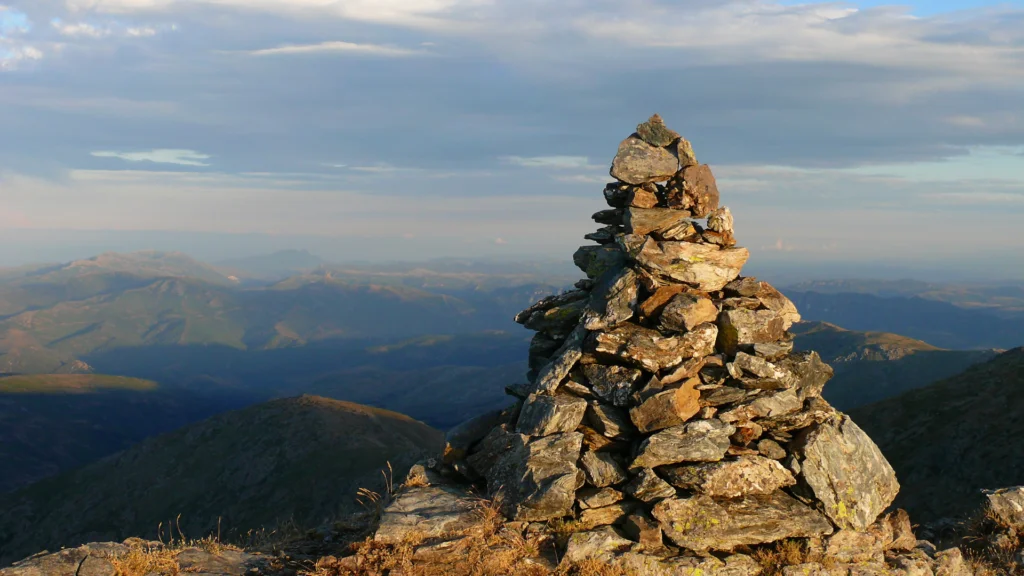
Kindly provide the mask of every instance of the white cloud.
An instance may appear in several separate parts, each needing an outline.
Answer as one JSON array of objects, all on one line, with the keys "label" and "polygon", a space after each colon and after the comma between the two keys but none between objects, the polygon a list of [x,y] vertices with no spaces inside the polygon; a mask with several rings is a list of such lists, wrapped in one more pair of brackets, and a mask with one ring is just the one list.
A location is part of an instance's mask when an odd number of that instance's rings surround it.
[{"label": "white cloud", "polygon": [[125,30],[126,35],[130,37],[150,37],[154,36],[158,33],[156,29],[151,27],[130,27]]},{"label": "white cloud", "polygon": [[101,28],[84,22],[74,23],[65,23],[59,20],[55,20],[50,23],[60,35],[70,37],[78,37],[101,38],[106,37],[112,34],[112,30],[108,28]]},{"label": "white cloud", "polygon": [[519,166],[533,168],[570,169],[591,168],[588,157],[584,156],[556,156],[549,156],[526,157],[516,156],[506,156],[501,159],[508,163]]},{"label": "white cloud", "polygon": [[20,64],[31,61],[41,60],[44,56],[43,52],[38,49],[28,45],[7,44],[0,38],[0,71],[11,70],[18,68]]},{"label": "white cloud", "polygon": [[426,54],[421,51],[375,44],[364,44],[341,41],[328,41],[316,44],[294,45],[288,45],[272,48],[249,51],[248,54],[256,56],[327,53],[345,53],[387,57],[401,57],[420,56]]},{"label": "white cloud", "polygon": [[211,156],[191,150],[181,149],[155,149],[150,151],[136,152],[95,151],[90,154],[95,157],[116,158],[131,162],[148,162],[189,166],[210,166],[202,160],[207,160]]}]

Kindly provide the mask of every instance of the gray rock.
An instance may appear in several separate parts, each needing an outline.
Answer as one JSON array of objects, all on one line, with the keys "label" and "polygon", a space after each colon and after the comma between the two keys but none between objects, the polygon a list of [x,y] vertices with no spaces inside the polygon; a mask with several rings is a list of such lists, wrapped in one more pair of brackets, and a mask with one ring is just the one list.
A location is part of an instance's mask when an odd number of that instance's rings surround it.
[{"label": "gray rock", "polygon": [[604,526],[622,523],[629,515],[637,509],[638,503],[629,501],[623,501],[602,508],[586,509],[581,512],[579,518],[580,524],[587,529],[591,529],[600,526]]},{"label": "gray rock", "polygon": [[618,239],[626,253],[644,269],[654,274],[677,281],[686,283],[708,292],[720,290],[739,275],[741,269],[749,257],[749,251],[744,248],[727,248],[687,242],[661,241],[645,236],[627,234]]},{"label": "gray rock", "polygon": [[606,402],[621,407],[627,406],[634,388],[642,378],[643,374],[640,370],[621,366],[612,366],[596,364],[582,366],[582,371],[595,395]]},{"label": "gray rock", "polygon": [[974,576],[974,572],[965,560],[960,549],[956,548],[951,548],[935,554],[935,565],[934,572],[935,576]]},{"label": "gray rock", "polygon": [[539,372],[552,358],[564,341],[564,340],[554,338],[542,332],[537,332],[531,340],[528,356],[529,366],[531,370],[535,370]]},{"label": "gray rock", "polygon": [[695,389],[695,385],[699,380],[690,380],[687,385],[657,393],[649,397],[641,404],[630,410],[630,418],[640,432],[645,433],[653,432],[682,424],[694,417],[700,410],[700,392]]},{"label": "gray rock", "polygon": [[630,363],[654,373],[677,366],[685,360],[706,356],[714,352],[714,346],[717,335],[717,328],[712,324],[702,325],[687,333],[679,336],[665,336],[659,332],[630,323],[626,323],[611,331],[592,333],[585,343],[585,350],[605,359]]},{"label": "gray rock", "polygon": [[650,208],[630,207],[625,210],[623,217],[624,233],[642,236],[654,236],[662,240],[682,240],[698,234],[696,227],[689,219],[689,212],[681,210],[666,208]]},{"label": "gray rock", "polygon": [[761,283],[756,277],[740,277],[725,286],[723,290],[726,296],[744,298],[755,298],[761,290]]},{"label": "gray rock", "polygon": [[624,229],[620,226],[610,225],[601,228],[594,232],[584,235],[584,239],[593,241],[602,244],[611,244],[615,242],[618,234],[624,233]]},{"label": "gray rock", "polygon": [[757,356],[765,359],[769,361],[776,361],[792,353],[793,349],[793,342],[778,342],[776,343],[760,343],[750,346],[752,352]]},{"label": "gray rock", "polygon": [[1015,529],[1019,532],[1024,532],[1024,486],[991,490],[983,491],[987,501],[987,511],[994,520],[1003,526]]},{"label": "gray rock", "polygon": [[782,488],[794,485],[796,481],[792,474],[777,461],[759,456],[745,456],[727,461],[664,467],[662,473],[667,481],[675,487],[714,497],[734,498],[755,494],[769,494]]},{"label": "gray rock", "polygon": [[661,478],[650,468],[640,469],[638,474],[626,485],[624,489],[626,493],[635,498],[644,502],[651,503],[667,498],[676,496],[676,492],[675,488]]},{"label": "gray rock", "polygon": [[778,443],[770,439],[763,439],[758,442],[757,447],[759,453],[764,456],[776,460],[783,460],[787,455],[787,453],[783,447]]},{"label": "gray rock", "polygon": [[760,421],[766,430],[777,437],[781,433],[805,429],[816,424],[820,424],[833,418],[837,413],[826,401],[819,397],[807,399],[800,410],[767,418]]},{"label": "gray rock", "polygon": [[765,392],[725,410],[719,412],[718,418],[728,423],[751,421],[756,419],[783,416],[798,411],[804,406],[795,389],[772,392]]},{"label": "gray rock", "polygon": [[803,478],[810,487],[816,499],[822,503],[825,512],[838,527],[865,530],[892,502],[900,489],[894,471],[877,447],[865,433],[847,416],[840,414],[830,421],[811,427],[794,440],[794,453],[799,457]]},{"label": "gray rock", "polygon": [[636,187],[620,182],[613,182],[607,184],[603,190],[603,194],[608,205],[614,208],[623,208],[627,205],[630,192]]},{"label": "gray rock", "polygon": [[743,401],[752,395],[751,391],[731,386],[721,386],[703,394],[700,400],[701,404],[705,406],[712,406],[716,407]]},{"label": "gray rock", "polygon": [[679,332],[687,332],[702,324],[715,322],[719,313],[718,308],[710,298],[700,296],[690,293],[681,293],[672,298],[662,311],[659,324],[662,329]]},{"label": "gray rock", "polygon": [[621,209],[607,209],[596,212],[592,216],[592,218],[596,223],[616,226],[622,225],[624,211]]},{"label": "gray rock", "polygon": [[538,392],[552,393],[558,387],[582,356],[582,347],[588,331],[582,326],[578,326],[568,337],[555,354],[553,360],[540,371],[536,379],[534,389]]},{"label": "gray rock", "polygon": [[592,294],[583,317],[583,325],[589,330],[602,330],[613,328],[632,317],[637,304],[638,286],[636,273],[631,268],[624,268],[620,270],[610,270],[604,274],[598,282]]},{"label": "gray rock", "polygon": [[677,157],[681,167],[687,167],[699,164],[694,153],[691,143],[685,139],[681,138],[675,148]]},{"label": "gray rock", "polygon": [[582,446],[583,434],[574,432],[549,436],[530,441],[525,436],[517,435],[510,449],[488,470],[487,479],[489,493],[501,502],[502,512],[510,519],[525,521],[544,521],[569,515],[574,505],[578,471],[576,465]]},{"label": "gray rock", "polygon": [[574,264],[587,274],[588,278],[596,279],[609,270],[621,268],[625,262],[626,255],[620,248],[618,244],[604,244],[606,245],[580,247],[573,256]]},{"label": "gray rock", "polygon": [[716,420],[697,420],[683,425],[663,430],[649,437],[641,444],[638,455],[631,464],[630,469],[635,470],[685,462],[710,462],[722,460],[731,443],[729,437],[736,431],[735,427]]},{"label": "gray rock", "polygon": [[562,561],[563,565],[572,566],[591,559],[610,563],[621,553],[629,550],[633,546],[633,542],[625,538],[612,528],[607,526],[595,530],[575,533],[569,538],[568,545]]},{"label": "gray rock", "polygon": [[673,153],[663,148],[650,145],[640,138],[632,136],[622,142],[614,159],[609,174],[620,181],[635,185],[639,185],[650,182],[666,181],[675,174],[679,166],[678,160]]},{"label": "gray rock", "polygon": [[734,366],[747,373],[762,379],[772,379],[781,383],[783,388],[788,388],[796,385],[796,379],[794,374],[762,358],[750,355],[744,352],[737,352],[736,356],[733,362]]},{"label": "gray rock", "polygon": [[740,546],[774,542],[782,539],[816,537],[833,533],[833,527],[823,515],[781,491],[766,495],[752,495],[741,498],[717,500],[703,494],[685,499],[666,499],[654,506],[653,515],[660,523],[665,535],[678,546],[699,552],[714,550],[728,551]]},{"label": "gray rock", "polygon": [[586,475],[586,481],[589,485],[600,488],[620,484],[630,479],[625,471],[613,455],[607,452],[600,452],[584,451],[580,459],[580,467]]},{"label": "gray rock", "polygon": [[767,309],[774,311],[782,317],[784,321],[784,329],[788,330],[794,323],[801,321],[801,316],[793,302],[772,286],[766,282],[760,282],[760,291],[755,295]]},{"label": "gray rock", "polygon": [[481,476],[486,476],[497,461],[503,457],[516,443],[519,435],[513,432],[509,425],[501,425],[492,429],[474,448],[466,460],[475,472]]},{"label": "gray rock", "polygon": [[832,377],[834,373],[833,369],[821,359],[817,352],[799,352],[791,354],[775,362],[778,366],[792,374],[796,380],[796,389],[801,400],[805,400],[809,398],[819,397],[825,385]]},{"label": "gray rock", "polygon": [[477,504],[469,499],[468,494],[464,494],[448,487],[429,486],[404,489],[384,511],[378,528],[373,538],[377,542],[388,544],[398,544],[414,538],[428,539],[451,535],[459,536],[468,535],[481,529],[483,519]]},{"label": "gray rock", "polygon": [[531,436],[546,436],[557,433],[572,432],[581,424],[587,408],[587,401],[581,398],[567,395],[558,395],[554,396],[531,394],[524,404],[518,421],[517,430],[520,434]]},{"label": "gray rock", "polygon": [[757,310],[736,309],[723,311],[718,318],[718,346],[727,353],[734,355],[741,345],[769,343],[777,342],[783,338],[786,329],[784,319],[777,313],[770,310]]},{"label": "gray rock", "polygon": [[551,334],[566,335],[578,324],[584,313],[588,308],[588,300],[578,300],[564,305],[550,308],[546,310],[533,312],[531,316],[523,323],[525,327],[532,330],[547,332]]},{"label": "gray rock", "polygon": [[574,290],[546,297],[532,305],[515,316],[515,321],[520,324],[524,324],[535,312],[542,312],[557,307],[563,306],[589,298],[589,292],[581,290]]},{"label": "gray rock", "polygon": [[624,496],[620,491],[610,487],[597,488],[591,487],[580,489],[576,496],[581,509],[591,509],[607,507],[623,500]]},{"label": "gray rock", "polygon": [[[50,554],[44,553],[36,555],[0,571],[1,576],[114,576],[119,573],[112,560],[133,550],[156,551],[164,549],[163,543],[149,542],[132,538],[121,544],[110,542],[88,544]],[[269,563],[263,558],[228,548],[216,552],[198,548],[186,548],[171,552],[172,561],[178,566],[174,573],[190,573],[206,576],[241,576],[245,574],[264,573],[269,569]]]},{"label": "gray rock", "polygon": [[96,576],[115,576],[114,566],[105,558],[109,556],[125,554],[129,551],[129,547],[118,543],[108,542],[107,543],[89,544],[52,553],[43,552],[20,561],[5,569],[0,569],[0,576],[76,576],[80,568],[90,561],[91,572]]},{"label": "gray rock", "polygon": [[666,127],[662,118],[657,114],[653,114],[649,120],[637,126],[636,134],[644,141],[652,146],[663,147],[668,146],[681,137],[678,133]]},{"label": "gray rock", "polygon": [[585,417],[586,421],[599,433],[609,438],[624,439],[630,439],[636,437],[638,431],[632,423],[626,411],[618,408],[597,402],[590,402]]}]

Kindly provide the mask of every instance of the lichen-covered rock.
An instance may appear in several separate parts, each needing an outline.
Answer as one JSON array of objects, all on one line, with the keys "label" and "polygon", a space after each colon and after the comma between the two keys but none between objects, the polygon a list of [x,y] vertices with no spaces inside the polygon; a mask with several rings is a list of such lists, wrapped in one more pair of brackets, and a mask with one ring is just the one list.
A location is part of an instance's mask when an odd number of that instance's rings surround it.
[{"label": "lichen-covered rock", "polygon": [[649,437],[641,445],[638,454],[629,468],[635,470],[685,462],[710,462],[722,460],[730,444],[729,437],[736,431],[734,427],[717,420],[696,420],[683,425],[663,430]]},{"label": "lichen-covered rock", "polygon": [[521,434],[532,436],[546,436],[557,433],[572,432],[582,423],[587,407],[587,401],[581,398],[567,395],[545,395],[531,394],[523,405],[517,426],[517,431]]},{"label": "lichen-covered rock", "polygon": [[690,293],[682,293],[675,296],[663,309],[660,316],[659,325],[664,330],[679,332],[687,332],[702,324],[715,322],[719,313],[718,308],[711,299]]},{"label": "lichen-covered rock", "polygon": [[610,487],[597,488],[591,487],[585,487],[577,492],[577,499],[581,509],[595,509],[610,506],[623,500],[624,496],[622,492]]},{"label": "lichen-covered rock", "polygon": [[735,498],[751,494],[769,494],[782,488],[794,485],[796,481],[792,474],[777,461],[759,456],[745,456],[726,461],[665,467],[662,472],[668,482],[675,487],[714,497]]},{"label": "lichen-covered rock", "polygon": [[582,356],[582,349],[584,341],[588,332],[583,326],[577,326],[555,353],[553,358],[539,373],[534,384],[534,390],[538,392],[552,393],[563,381]]},{"label": "lichen-covered rock", "polygon": [[483,520],[478,504],[466,495],[450,487],[436,486],[405,488],[383,512],[379,527],[374,536],[375,541],[386,544],[398,544],[407,541],[413,537],[426,539],[465,536],[482,530]]},{"label": "lichen-covered rock", "polygon": [[676,492],[675,488],[661,478],[651,468],[646,468],[640,470],[624,488],[625,492],[634,498],[648,503],[652,503],[667,498],[675,496]]},{"label": "lichen-covered rock", "polygon": [[631,501],[622,501],[611,505],[600,508],[585,509],[580,513],[579,520],[580,524],[588,529],[600,526],[604,526],[622,523],[628,516],[636,510],[638,503]]},{"label": "lichen-covered rock", "polygon": [[651,182],[665,181],[672,177],[678,170],[679,162],[675,155],[667,149],[649,144],[639,137],[631,136],[621,143],[610,170],[610,175],[620,181],[635,185],[639,185]]},{"label": "lichen-covered rock", "polygon": [[795,452],[799,458],[803,477],[829,517],[839,528],[867,529],[892,502],[900,489],[893,469],[871,439],[847,415],[838,415],[830,421],[811,427],[794,440]]},{"label": "lichen-covered rock", "polygon": [[630,420],[628,414],[625,410],[598,402],[590,402],[585,417],[586,421],[599,433],[609,438],[620,439],[632,439],[639,433]]},{"label": "lichen-covered rock", "polygon": [[687,359],[706,356],[714,352],[714,344],[717,337],[717,327],[713,324],[704,324],[680,336],[666,336],[659,332],[630,323],[626,323],[611,331],[592,333],[585,343],[585,351],[613,361],[630,363],[654,373],[677,366]]},{"label": "lichen-covered rock", "polygon": [[549,332],[547,333],[564,335],[569,333],[579,322],[584,313],[588,308],[588,300],[577,300],[563,305],[550,308],[546,310],[533,312],[529,318],[524,322],[524,326],[531,330]]},{"label": "lichen-covered rock", "polygon": [[787,538],[817,537],[832,533],[833,527],[823,515],[781,491],[766,495],[752,495],[736,499],[717,499],[704,495],[683,499],[666,499],[654,506],[653,515],[660,523],[666,537],[680,547],[700,552],[715,550],[729,551],[739,546],[773,542]]},{"label": "lichen-covered rock", "polygon": [[644,374],[638,369],[621,366],[612,366],[597,364],[591,364],[582,366],[582,371],[588,382],[595,396],[610,404],[621,407],[627,406],[630,396]]},{"label": "lichen-covered rock", "polygon": [[631,549],[634,543],[620,535],[615,529],[606,526],[595,530],[574,533],[569,539],[565,554],[562,561],[566,565],[571,566],[591,559],[611,563],[618,555]]},{"label": "lichen-covered rock", "polygon": [[717,291],[736,278],[749,257],[749,251],[744,248],[727,248],[687,242],[659,241],[646,236],[625,235],[620,238],[620,242],[628,256],[636,261],[639,266],[652,273],[680,282],[690,284],[704,291]]},{"label": "lichen-covered rock", "polygon": [[738,422],[751,421],[756,419],[783,416],[800,410],[804,404],[794,389],[771,392],[765,392],[739,403],[728,409],[718,413],[718,418],[725,422],[733,423]]},{"label": "lichen-covered rock", "polygon": [[695,379],[680,387],[666,390],[658,393],[648,398],[641,404],[630,410],[630,418],[639,430],[644,433],[649,433],[682,424],[696,415],[700,410],[700,392],[694,387],[700,382]]},{"label": "lichen-covered rock", "polygon": [[1005,526],[1024,532],[1024,486],[984,491],[987,502],[987,511],[993,519]]},{"label": "lichen-covered rock", "polygon": [[573,256],[574,264],[587,274],[588,278],[594,279],[598,278],[609,270],[618,269],[624,264],[626,256],[617,244],[606,244],[597,246],[584,246],[579,248]]},{"label": "lichen-covered rock", "polygon": [[575,432],[548,436],[531,441],[526,436],[516,435],[510,448],[491,468],[486,475],[490,494],[497,496],[506,517],[524,521],[543,521],[569,515],[574,505],[577,486],[577,462],[582,446],[583,434]]},{"label": "lichen-covered rock", "polygon": [[801,321],[801,316],[793,302],[772,286],[766,282],[760,282],[760,289],[757,293],[756,296],[767,309],[774,311],[780,315],[784,321],[784,326],[787,331],[794,323]]},{"label": "lichen-covered rock", "polygon": [[515,316],[515,321],[520,324],[525,324],[536,312],[543,312],[552,308],[560,307],[568,305],[572,303],[588,299],[590,295],[589,292],[581,290],[572,290],[560,294],[554,295],[544,298],[521,312]]},{"label": "lichen-covered rock", "polygon": [[612,328],[629,319],[633,316],[637,304],[638,284],[636,272],[629,268],[624,268],[620,270],[609,270],[599,280],[593,291],[584,313],[582,323],[587,330],[602,330]]},{"label": "lichen-covered rock", "polygon": [[664,147],[668,146],[680,138],[680,135],[666,126],[662,118],[657,114],[653,114],[646,122],[642,123],[637,126],[636,134],[644,141],[653,146]]},{"label": "lichen-covered rock", "polygon": [[718,345],[725,353],[734,354],[741,345],[777,342],[783,338],[786,330],[783,318],[776,312],[769,310],[732,309],[723,311],[718,318]]}]

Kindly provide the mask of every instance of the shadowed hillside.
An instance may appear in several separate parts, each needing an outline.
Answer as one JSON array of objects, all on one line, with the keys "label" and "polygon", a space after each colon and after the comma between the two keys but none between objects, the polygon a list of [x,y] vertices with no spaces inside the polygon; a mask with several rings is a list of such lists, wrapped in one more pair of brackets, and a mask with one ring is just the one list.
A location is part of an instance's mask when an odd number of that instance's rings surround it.
[{"label": "shadowed hillside", "polygon": [[956,376],[884,401],[850,410],[851,417],[874,439],[895,469],[902,486],[896,505],[906,507],[915,519],[923,522],[946,516],[965,514],[978,507],[981,500],[980,490],[1020,484],[1024,476],[1024,445],[1019,441],[1024,434],[1024,348],[1017,348]]},{"label": "shadowed hillside", "polygon": [[144,442],[123,453],[0,498],[0,565],[47,547],[53,549],[95,540],[120,540],[129,536],[156,537],[157,525],[181,515],[182,531],[195,536],[216,532],[219,518],[224,536],[272,525],[291,518],[308,526],[358,510],[354,497],[359,487],[379,488],[381,470],[391,463],[400,479],[419,453],[440,451],[442,434],[402,414],[311,396],[274,401],[219,416]]}]

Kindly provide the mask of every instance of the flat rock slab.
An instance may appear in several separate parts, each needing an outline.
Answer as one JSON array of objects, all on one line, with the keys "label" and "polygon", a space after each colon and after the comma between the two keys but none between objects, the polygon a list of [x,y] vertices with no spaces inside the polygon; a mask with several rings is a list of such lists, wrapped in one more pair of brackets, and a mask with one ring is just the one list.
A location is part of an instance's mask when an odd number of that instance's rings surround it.
[{"label": "flat rock slab", "polygon": [[785,334],[786,328],[784,319],[779,313],[769,310],[732,309],[723,311],[718,318],[718,345],[724,351],[733,355],[741,345],[746,345],[774,343],[782,339]]},{"label": "flat rock slab", "polygon": [[730,436],[736,431],[735,427],[716,420],[697,420],[683,425],[663,430],[649,437],[641,444],[638,455],[630,466],[631,471],[685,462],[710,462],[722,460],[730,445]]},{"label": "flat rock slab", "polygon": [[623,222],[626,234],[639,235],[656,235],[663,240],[681,240],[697,233],[696,226],[689,220],[690,212],[673,209],[663,208],[648,208],[630,207],[625,211]]},{"label": "flat rock slab", "polygon": [[113,542],[93,543],[53,553],[41,553],[17,563],[8,568],[0,570],[1,576],[114,576],[118,573],[112,560],[135,549],[141,549],[167,555],[178,567],[172,574],[185,573],[215,576],[239,576],[263,572],[269,563],[261,557],[230,549],[213,552],[197,548],[192,548],[171,552],[163,552],[163,545],[157,542],[148,542],[130,538],[122,544]]},{"label": "flat rock slab", "polygon": [[715,499],[704,494],[685,499],[669,499],[661,501],[653,508],[653,515],[661,524],[665,536],[680,547],[698,552],[714,550],[729,551],[739,546],[769,543],[788,538],[816,537],[832,533],[833,527],[823,515],[781,491],[768,495],[754,495],[736,499]]},{"label": "flat rock slab", "polygon": [[708,292],[721,290],[724,286],[739,276],[741,270],[749,257],[749,251],[744,248],[729,248],[725,249],[715,246],[685,242],[666,241],[660,242],[650,237],[637,235],[623,235],[620,240],[627,254],[646,270],[654,274],[689,284]]},{"label": "flat rock slab", "polygon": [[1018,531],[1024,531],[1024,494],[1024,486],[1009,488],[983,492],[987,499],[988,511],[996,521],[1008,527],[1012,527]]},{"label": "flat rock slab", "polygon": [[574,396],[560,395],[555,396],[531,394],[523,405],[517,426],[517,432],[530,436],[546,436],[554,434],[574,431],[582,422],[588,405],[586,400]]},{"label": "flat rock slab", "polygon": [[621,553],[629,551],[634,543],[624,537],[612,528],[607,526],[595,530],[574,533],[569,539],[567,548],[562,561],[565,565],[571,566],[592,559],[610,563]]},{"label": "flat rock slab", "polygon": [[666,181],[676,173],[679,166],[679,162],[675,155],[667,149],[649,144],[639,137],[632,136],[621,142],[610,170],[610,175],[620,181],[635,185],[639,185],[651,182]]},{"label": "flat rock slab", "polygon": [[794,485],[796,481],[792,474],[778,462],[761,456],[744,456],[733,460],[710,463],[665,467],[662,472],[668,482],[675,487],[715,497],[734,498],[755,494],[769,494],[782,488]]},{"label": "flat rock slab", "polygon": [[839,527],[865,531],[892,502],[900,490],[894,471],[873,441],[847,415],[838,415],[829,421],[813,426],[794,440],[795,452],[799,458],[803,477],[829,517]]},{"label": "flat rock slab", "polygon": [[539,392],[551,393],[559,386],[582,356],[582,347],[588,331],[582,326],[577,326],[555,353],[552,360],[541,370],[534,383],[534,389]]},{"label": "flat rock slab", "polygon": [[686,360],[706,356],[713,353],[718,331],[714,324],[704,324],[685,334],[678,336],[665,336],[659,332],[630,323],[625,323],[614,330],[606,332],[593,332],[587,339],[584,346],[586,351],[609,360],[629,363],[654,373],[677,366]]},{"label": "flat rock slab", "polygon": [[440,538],[452,538],[469,535],[481,528],[482,517],[478,505],[469,499],[468,495],[449,487],[439,487],[432,486],[410,488],[401,492],[384,511],[379,528],[374,536],[375,541],[386,544],[398,544],[414,540],[428,540]]},{"label": "flat rock slab", "polygon": [[589,330],[600,330],[612,328],[632,317],[636,307],[639,287],[636,273],[631,268],[624,268],[620,270],[609,270],[599,280],[591,296],[586,310],[583,315],[583,325]]}]

